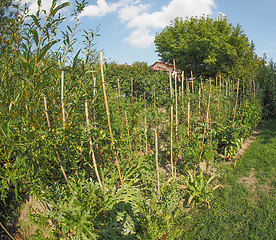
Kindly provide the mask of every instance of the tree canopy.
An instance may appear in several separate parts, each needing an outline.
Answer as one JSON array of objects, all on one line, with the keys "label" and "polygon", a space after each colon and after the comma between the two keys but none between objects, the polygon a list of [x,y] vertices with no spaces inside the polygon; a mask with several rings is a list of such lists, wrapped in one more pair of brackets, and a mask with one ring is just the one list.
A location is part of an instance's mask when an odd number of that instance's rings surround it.
[{"label": "tree canopy", "polygon": [[161,33],[157,34],[155,37],[155,43],[159,57],[165,62],[172,62],[174,58],[178,67],[179,68],[185,71],[193,71],[198,75],[203,75],[204,77],[213,76],[220,73],[223,74],[231,74],[238,77],[251,74],[258,64],[258,60],[254,50],[254,45],[252,41],[251,43],[239,24],[235,27],[230,23],[229,23],[227,18],[220,16],[216,19],[212,19],[207,16],[201,17],[193,17],[189,19],[175,18],[170,25],[164,28]]}]

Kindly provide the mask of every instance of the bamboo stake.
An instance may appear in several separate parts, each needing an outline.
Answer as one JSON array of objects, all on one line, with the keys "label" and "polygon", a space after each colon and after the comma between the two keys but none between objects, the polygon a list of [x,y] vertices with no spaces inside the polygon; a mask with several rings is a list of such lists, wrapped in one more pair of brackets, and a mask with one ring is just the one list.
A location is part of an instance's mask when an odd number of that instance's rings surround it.
[{"label": "bamboo stake", "polygon": [[64,99],[64,71],[62,71],[61,80],[61,96],[62,112],[63,128],[64,130],[65,128],[65,114]]},{"label": "bamboo stake", "polygon": [[199,85],[199,97],[198,95],[199,103],[198,108],[199,118],[201,114],[200,115],[201,109],[201,88]]},{"label": "bamboo stake", "polygon": [[157,181],[157,185],[158,199],[159,201],[160,195],[160,187],[159,172],[158,154],[158,140],[157,131],[158,130],[154,129],[155,141],[155,153],[156,167]]},{"label": "bamboo stake", "polygon": [[146,108],[146,104],[145,91],[144,93],[145,107],[144,106],[145,115],[144,122],[145,126],[144,128],[145,140],[146,144],[146,148],[145,151],[147,156],[148,152],[148,148],[147,135],[147,121]]},{"label": "bamboo stake", "polygon": [[187,116],[188,114],[187,119],[188,117],[187,121],[188,127],[187,134],[189,137],[190,133],[190,97],[188,100],[188,107]]},{"label": "bamboo stake", "polygon": [[154,109],[156,109],[156,94],[155,83],[153,87],[154,89]]},{"label": "bamboo stake", "polygon": [[184,71],[182,71],[182,85],[181,83],[182,89],[182,97],[184,94]]},{"label": "bamboo stake", "polygon": [[97,163],[95,157],[94,151],[93,149],[93,145],[92,141],[91,134],[89,127],[90,124],[89,119],[88,109],[87,100],[85,100],[85,109],[86,121],[88,129],[88,137],[92,159],[96,175],[97,178],[100,186],[103,191],[103,188],[100,177],[98,172]]},{"label": "bamboo stake", "polygon": [[216,96],[218,96],[218,77],[216,75]]},{"label": "bamboo stake", "polygon": [[132,112],[134,110],[133,107],[133,78],[131,78],[131,96],[132,108]]},{"label": "bamboo stake", "polygon": [[210,106],[211,94],[211,78],[210,81],[210,90],[208,102],[206,117],[204,128],[203,137],[202,143],[200,156],[199,158],[199,162],[200,164],[201,160],[203,152],[204,141],[205,137],[207,124],[208,120],[208,115]]},{"label": "bamboo stake", "polygon": [[175,126],[176,135],[177,137],[178,125],[178,103],[177,94],[178,96],[177,87],[177,79],[176,75],[174,76],[175,80],[175,108],[176,106],[175,115],[175,120],[176,128]]},{"label": "bamboo stake", "polygon": [[255,81],[253,78],[253,91],[254,95],[253,96],[255,101],[256,92]]},{"label": "bamboo stake", "polygon": [[219,82],[220,86],[219,91],[221,95],[222,87],[222,79],[221,74],[219,75],[220,83]]},{"label": "bamboo stake", "polygon": [[8,235],[12,240],[15,240],[15,238],[13,238],[13,237],[6,229],[0,221],[0,224],[3,229]]},{"label": "bamboo stake", "polygon": [[171,127],[170,132],[170,151],[171,165],[171,169],[172,177],[174,173],[173,169],[174,171],[173,160],[173,94],[172,79],[171,72],[169,72],[170,80],[170,85],[171,101],[171,112],[170,116],[171,114],[170,121],[171,119],[170,124],[171,122],[170,127]]},{"label": "bamboo stake", "polygon": [[118,90],[118,95],[120,98],[120,83],[119,78],[117,78]]},{"label": "bamboo stake", "polygon": [[[72,189],[67,177],[67,176],[63,167],[62,161],[61,161],[56,144],[57,143],[53,143],[53,147],[54,145],[55,152],[57,156],[60,167],[67,184],[73,196],[74,194],[74,193],[73,189]],[[44,106],[45,114],[48,126],[48,129],[51,134],[52,134],[52,131],[50,123],[48,114],[47,105],[46,97],[44,94]]]},{"label": "bamboo stake", "polygon": [[186,93],[189,93],[190,92],[189,85],[189,81],[187,77],[186,82]]},{"label": "bamboo stake", "polygon": [[107,98],[105,84],[103,69],[103,62],[102,49],[100,52],[100,63],[101,71],[102,85],[104,96],[105,105],[107,117],[109,130],[111,138],[112,149],[113,149],[115,159],[115,163],[117,167],[120,180],[122,186],[124,184],[122,178],[121,174],[119,161],[117,155],[116,149],[111,126],[110,115],[109,111]]},{"label": "bamboo stake", "polygon": [[229,75],[228,78],[226,81],[226,98],[228,95],[228,87]]},{"label": "bamboo stake", "polygon": [[210,134],[210,144],[212,147],[212,138],[213,140],[212,135],[212,119],[210,109],[209,110],[209,120],[208,118],[209,122]]},{"label": "bamboo stake", "polygon": [[127,113],[125,109],[125,113],[126,125],[128,135],[129,143],[130,150],[131,154],[131,159],[133,156],[132,147],[131,143],[130,134],[128,123]]},{"label": "bamboo stake", "polygon": [[234,114],[232,124],[232,128],[234,125],[234,124],[236,112],[238,102],[239,92],[239,80],[238,78],[237,87],[237,92],[235,105],[234,110]]},{"label": "bamboo stake", "polygon": [[194,83],[193,85],[194,80],[193,76],[193,72],[191,70],[191,74],[192,88],[192,92],[194,95]]},{"label": "bamboo stake", "polygon": [[245,81],[243,76],[243,97],[245,94]]},{"label": "bamboo stake", "polygon": [[252,102],[252,80],[250,77],[249,82],[249,86],[250,98],[251,104]]},{"label": "bamboo stake", "polygon": [[[96,92],[96,79],[93,75],[93,97],[95,100]],[[93,111],[93,120],[96,128],[96,109],[94,104]]]},{"label": "bamboo stake", "polygon": [[220,122],[220,92],[218,95],[218,119]]}]

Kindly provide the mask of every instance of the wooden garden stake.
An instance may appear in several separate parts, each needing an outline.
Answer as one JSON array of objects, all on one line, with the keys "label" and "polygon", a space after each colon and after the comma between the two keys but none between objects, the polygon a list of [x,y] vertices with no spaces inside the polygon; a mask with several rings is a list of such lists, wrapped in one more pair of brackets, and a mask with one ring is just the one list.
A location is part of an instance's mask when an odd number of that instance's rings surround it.
[{"label": "wooden garden stake", "polygon": [[170,80],[170,85],[171,101],[171,112],[170,117],[171,115],[170,120],[171,120],[170,123],[171,123],[170,126],[171,130],[170,128],[170,151],[171,165],[171,169],[172,177],[174,173],[173,169],[174,171],[173,160],[173,94],[172,79],[171,72],[169,72]]},{"label": "wooden garden stake", "polygon": [[145,139],[146,147],[145,152],[147,156],[148,153],[148,149],[147,134],[147,117],[146,113],[147,115],[146,108],[146,102],[145,93],[144,91],[144,96],[145,104],[144,109],[145,113],[144,124],[145,125],[144,128]]},{"label": "wooden garden stake", "polygon": [[118,92],[118,97],[120,97],[120,82],[119,78],[117,78]]},{"label": "wooden garden stake", "polygon": [[234,125],[234,124],[236,112],[238,102],[239,92],[239,80],[238,78],[237,87],[237,92],[235,105],[234,110],[234,114],[232,124],[232,128]]},{"label": "wooden garden stake", "polygon": [[182,89],[181,88],[182,91],[182,97],[184,94],[184,71],[182,71],[182,85],[181,83]]},{"label": "wooden garden stake", "polygon": [[[96,92],[96,79],[93,75],[93,97],[95,100]],[[96,111],[95,106],[94,104],[93,111],[93,118],[95,126],[96,126]]]},{"label": "wooden garden stake", "polygon": [[131,143],[130,134],[128,123],[127,113],[125,109],[125,113],[126,125],[128,135],[129,143],[130,150],[131,154],[131,159],[133,156],[132,147]]},{"label": "wooden garden stake", "polygon": [[191,74],[192,88],[192,92],[194,95],[194,84],[193,81],[194,83],[193,73],[191,70]]},{"label": "wooden garden stake", "polygon": [[187,77],[186,82],[186,93],[189,93],[190,92],[189,85],[189,81]]},{"label": "wooden garden stake", "polygon": [[228,75],[228,79],[226,81],[226,98],[228,95],[228,87],[229,77]]},{"label": "wooden garden stake", "polygon": [[132,108],[132,112],[133,110],[133,78],[131,78],[131,96]]},{"label": "wooden garden stake", "polygon": [[175,126],[176,135],[177,137],[178,123],[178,103],[177,94],[178,96],[177,87],[177,81],[176,72],[174,72],[175,74],[174,73],[175,83],[175,108],[176,106],[175,113],[175,120],[176,128]]},{"label": "wooden garden stake", "polygon": [[106,92],[104,76],[103,67],[103,62],[102,49],[100,52],[100,63],[101,71],[102,85],[104,96],[105,105],[107,117],[109,130],[111,138],[111,142],[114,154],[115,159],[115,163],[117,167],[120,180],[122,186],[124,184],[122,178],[121,174],[119,161],[117,155],[116,149],[111,126],[110,115],[108,105],[107,96]]},{"label": "wooden garden stake", "polygon": [[216,96],[218,96],[218,77],[216,75]]},{"label": "wooden garden stake", "polygon": [[219,77],[220,81],[220,85],[219,83],[220,86],[219,91],[221,95],[222,87],[222,78],[220,73]]},{"label": "wooden garden stake", "polygon": [[255,101],[256,89],[255,84],[255,80],[253,78],[253,92],[254,94],[253,95]]},{"label": "wooden garden stake", "polygon": [[157,131],[158,130],[154,129],[155,141],[155,156],[156,166],[157,182],[158,199],[159,201],[160,195],[160,187],[159,172],[158,154],[158,140]]},{"label": "wooden garden stake", "polygon": [[201,106],[201,88],[199,85],[199,96],[198,97],[199,101],[198,110],[199,116],[200,118]]},{"label": "wooden garden stake", "polygon": [[64,71],[62,71],[61,80],[61,96],[62,112],[63,128],[64,130],[65,128],[65,114],[64,99]]},{"label": "wooden garden stake", "polygon": [[15,238],[13,238],[13,237],[7,230],[0,221],[0,225],[3,229],[8,235],[12,240],[15,240]]},{"label": "wooden garden stake", "polygon": [[100,186],[103,191],[103,188],[100,177],[98,171],[97,165],[94,152],[93,147],[92,139],[91,137],[91,133],[89,127],[90,124],[89,119],[88,109],[87,100],[85,100],[85,109],[86,121],[88,129],[88,137],[92,159],[94,167],[95,172]]},{"label": "wooden garden stake", "polygon": [[188,99],[188,103],[187,118],[187,126],[188,124],[187,134],[189,137],[190,133],[190,98]]},{"label": "wooden garden stake", "polygon": [[243,76],[243,97],[245,94],[245,81]]},{"label": "wooden garden stake", "polygon": [[[210,106],[211,94],[211,87],[210,90],[208,102],[206,117],[204,128],[203,137],[202,143],[200,156],[199,158],[199,162],[200,164],[203,152],[204,141],[205,137],[207,124],[209,116],[208,118],[208,115]],[[211,78],[210,80],[210,87],[211,85]]]},{"label": "wooden garden stake", "polygon": [[[57,143],[53,143],[53,144],[55,151],[55,152],[57,156],[60,167],[67,184],[72,194],[73,196],[74,194],[74,192],[69,182],[66,174],[61,160],[58,151],[56,144]],[[47,105],[46,97],[44,94],[44,106],[45,114],[48,126],[48,129],[51,134],[52,134],[52,131],[49,118],[48,114]]]},{"label": "wooden garden stake", "polygon": [[156,107],[156,93],[155,84],[153,85],[154,91],[154,97],[153,95],[154,99],[154,110]]},{"label": "wooden garden stake", "polygon": [[220,122],[220,92],[218,95],[218,119]]},{"label": "wooden garden stake", "polygon": [[251,103],[252,101],[252,80],[250,77],[249,82],[249,86],[250,98]]}]

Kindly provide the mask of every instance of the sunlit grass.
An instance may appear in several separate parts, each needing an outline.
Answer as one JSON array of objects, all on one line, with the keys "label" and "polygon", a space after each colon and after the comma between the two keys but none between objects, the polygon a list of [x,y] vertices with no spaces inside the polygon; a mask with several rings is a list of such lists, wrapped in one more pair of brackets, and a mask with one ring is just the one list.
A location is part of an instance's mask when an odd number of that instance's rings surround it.
[{"label": "sunlit grass", "polygon": [[189,220],[186,219],[183,223],[183,234],[182,239],[275,239],[276,233],[275,223],[276,215],[275,181],[276,149],[276,119],[263,123],[261,132],[257,139],[249,148],[234,168],[230,166],[223,167],[225,174],[222,178],[222,183],[225,188],[218,194],[217,198],[212,204],[212,209],[208,211],[207,209],[200,212],[194,212]]}]

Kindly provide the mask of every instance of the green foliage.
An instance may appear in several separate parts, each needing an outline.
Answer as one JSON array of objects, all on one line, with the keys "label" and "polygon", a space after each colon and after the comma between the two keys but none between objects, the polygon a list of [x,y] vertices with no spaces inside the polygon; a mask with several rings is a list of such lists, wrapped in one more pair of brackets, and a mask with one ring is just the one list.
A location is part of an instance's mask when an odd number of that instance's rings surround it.
[{"label": "green foliage", "polygon": [[214,20],[206,16],[201,17],[192,17],[189,19],[175,18],[169,26],[165,27],[161,33],[156,35],[155,40],[157,51],[162,60],[172,63],[174,58],[175,59],[177,66],[187,72],[194,71],[195,74],[199,76],[201,75],[206,77],[218,75],[219,73],[228,75],[230,74],[235,77],[253,74],[256,69],[257,58],[254,52],[254,47],[253,43],[250,43],[239,24],[235,28],[225,17],[221,16]]},{"label": "green foliage", "polygon": [[275,160],[276,150],[275,146],[276,140],[276,121],[274,119],[262,123],[260,134],[251,146],[237,163],[236,167],[219,163],[216,167],[220,174],[224,174],[219,178],[224,187],[222,191],[215,193],[216,201],[214,199],[211,210],[203,209],[199,212],[197,209],[190,213],[190,218],[183,220],[182,223],[183,234],[178,239],[260,239],[264,238],[269,239],[274,238],[276,231],[274,227],[275,223],[275,209],[276,205],[275,194]]},{"label": "green foliage", "polygon": [[265,57],[261,64],[260,70],[256,76],[256,79],[259,80],[260,84],[258,87],[260,87],[262,91],[262,106],[263,112],[262,116],[264,119],[268,119],[276,114],[276,97],[275,99],[276,93],[276,70],[275,63],[272,62],[272,60],[268,63],[266,63],[266,59]]},{"label": "green foliage", "polygon": [[222,185],[210,186],[211,181],[215,179],[216,175],[212,175],[210,178],[206,178],[206,177],[201,170],[199,173],[200,174],[192,173],[189,171],[187,171],[188,175],[188,179],[186,180],[185,185],[186,185],[189,197],[187,202],[189,206],[192,203],[196,205],[201,205],[205,202],[210,210],[210,205],[209,201],[212,200],[213,196],[213,192],[220,187],[222,187]]},{"label": "green foliage", "polygon": [[[142,239],[179,238],[182,229],[176,229],[181,219],[190,217],[184,210],[193,201],[200,206],[203,202],[209,203],[212,199],[214,188],[209,185],[213,178],[207,179],[204,174],[186,176],[186,170],[198,169],[199,157],[209,164],[220,160],[218,153],[233,156],[243,141],[252,131],[260,120],[261,108],[261,90],[257,86],[260,82],[259,77],[255,79],[257,85],[244,73],[244,82],[240,81],[240,93],[237,97],[237,82],[235,78],[227,79],[223,77],[219,84],[195,79],[193,87],[186,87],[186,83],[176,78],[173,97],[170,96],[169,75],[165,72],[154,71],[144,63],[137,62],[130,66],[118,65],[111,63],[104,63],[105,84],[111,124],[108,123],[102,88],[100,68],[94,42],[98,34],[98,29],[83,32],[82,46],[76,46],[79,23],[78,16],[85,6],[85,1],[79,2],[73,11],[75,20],[73,27],[68,26],[62,33],[62,40],[57,39],[56,33],[65,19],[59,12],[69,3],[59,4],[54,0],[48,16],[40,7],[36,14],[28,16],[25,10],[17,10],[18,18],[8,19],[16,24],[7,25],[6,34],[1,46],[0,67],[1,89],[0,107],[0,206],[6,209],[20,203],[20,198],[31,195],[44,206],[42,211],[35,212],[30,210],[28,224],[36,227],[35,233],[25,237],[36,239],[47,238],[56,239]],[[157,192],[157,176],[155,158],[155,128],[158,134],[160,193]],[[118,157],[124,184],[119,184],[119,177],[114,162],[116,153]],[[9,211],[0,211],[1,221],[8,219]],[[112,145],[108,127],[112,128],[115,147]],[[170,162],[172,155],[175,172],[172,177]],[[44,96],[46,96],[48,121],[45,113]],[[171,109],[174,116],[172,126],[170,120]],[[97,167],[102,188],[95,173]],[[267,70],[270,77],[268,83],[272,81],[272,72]],[[176,109],[176,92],[178,97],[178,109]],[[235,113],[232,109],[238,99]],[[86,120],[86,109],[88,113],[89,125]],[[63,75],[64,87],[60,86]],[[84,108],[87,100],[88,109]],[[61,101],[62,88],[64,95]],[[188,188],[183,187],[185,181]],[[171,153],[171,139],[173,143]],[[54,50],[59,44],[60,48]]]}]

